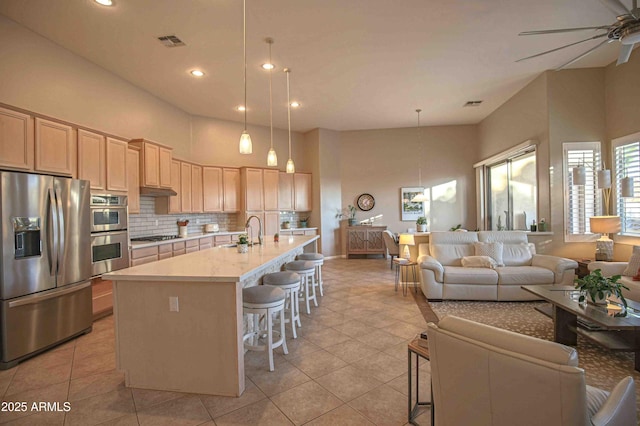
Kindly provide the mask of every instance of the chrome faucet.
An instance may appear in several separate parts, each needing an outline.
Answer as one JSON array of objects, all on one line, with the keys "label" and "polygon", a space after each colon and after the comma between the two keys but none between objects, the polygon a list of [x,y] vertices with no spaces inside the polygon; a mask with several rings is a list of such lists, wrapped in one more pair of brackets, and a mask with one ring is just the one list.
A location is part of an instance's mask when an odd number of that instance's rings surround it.
[{"label": "chrome faucet", "polygon": [[[247,232],[247,230],[251,228],[250,223],[251,218],[256,218],[258,221],[259,226],[258,235],[258,244],[261,245],[263,241],[262,236],[262,224],[261,220],[258,216],[254,215],[250,215],[252,216],[249,216],[245,224],[245,232]],[[252,232],[250,236],[251,238],[251,243],[253,243],[252,238]]]}]

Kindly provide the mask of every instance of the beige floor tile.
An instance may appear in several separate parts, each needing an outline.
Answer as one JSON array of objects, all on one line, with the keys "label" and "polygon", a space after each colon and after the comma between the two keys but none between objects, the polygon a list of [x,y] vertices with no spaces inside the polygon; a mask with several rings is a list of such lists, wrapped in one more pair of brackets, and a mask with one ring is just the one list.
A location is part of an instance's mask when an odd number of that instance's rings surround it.
[{"label": "beige floor tile", "polygon": [[387,354],[380,352],[357,362],[352,365],[368,374],[385,383],[394,379],[406,372],[408,367],[407,362],[403,362]]},{"label": "beige floor tile", "polygon": [[292,358],[288,361],[307,375],[312,378],[316,378],[346,366],[347,363],[331,353],[321,350],[302,356]]},{"label": "beige floor tile", "polygon": [[382,352],[392,356],[400,361],[404,361],[406,364],[408,357],[408,344],[411,340],[407,340],[402,342],[384,349]]},{"label": "beige floor tile", "polygon": [[73,426],[78,425],[83,426],[96,425],[111,420],[116,419],[135,412],[135,408],[132,395],[130,389],[124,389],[103,394],[73,402],[71,407],[71,411],[67,413],[64,424]]},{"label": "beige floor tile", "polygon": [[[285,356],[285,360],[293,357],[306,355],[316,351],[321,350],[321,348],[300,336],[296,339],[287,337],[287,348],[289,353]],[[277,354],[284,356],[283,349],[282,347],[278,347],[274,352]]]},{"label": "beige floor tile", "polygon": [[306,339],[319,346],[323,348],[329,346],[337,344],[351,339],[351,337],[332,328],[331,328],[318,331],[308,335],[302,336]]},{"label": "beige floor tile", "polygon": [[114,369],[106,372],[71,380],[69,391],[69,401],[74,401],[114,391],[125,389],[124,378],[124,373],[118,371]]},{"label": "beige floor tile", "polygon": [[183,397],[186,393],[177,392],[132,388],[132,393],[137,411],[143,410],[149,407]]},{"label": "beige floor tile", "polygon": [[349,364],[378,352],[378,350],[373,348],[366,344],[355,340],[350,340],[325,348],[326,351],[336,356]]},{"label": "beige floor tile", "polygon": [[406,396],[385,385],[383,385],[347,403],[353,408],[377,425],[404,425],[407,421],[408,409]]},{"label": "beige floor tile", "polygon": [[105,339],[97,341],[93,344],[89,345],[80,345],[75,348],[74,359],[78,360],[81,359],[93,356],[102,355],[108,353],[115,353],[115,340],[109,339]]},{"label": "beige floor tile", "polygon": [[87,334],[80,336],[76,341],[76,347],[86,345],[91,345],[104,340],[108,339],[115,340],[115,330],[111,327],[112,328],[99,329],[95,329],[91,332]]},{"label": "beige floor tile", "polygon": [[421,327],[401,321],[399,321],[394,324],[380,329],[389,333],[400,337],[404,339],[411,339],[418,335],[427,328],[425,327]]},{"label": "beige floor tile", "polygon": [[240,397],[229,397],[205,395],[200,395],[201,400],[212,418],[216,418],[266,398],[263,392],[258,389],[248,378],[245,382],[246,383],[245,390]]},{"label": "beige floor tile", "polygon": [[138,418],[136,414],[130,414],[122,417],[116,418],[100,424],[100,426],[139,426]]},{"label": "beige floor tile", "polygon": [[41,412],[22,417],[7,423],[2,423],[2,416],[0,416],[0,423],[10,426],[60,426],[64,424],[65,418],[65,412],[46,412]]},{"label": "beige floor tile", "polygon": [[274,396],[271,400],[294,424],[299,425],[303,424],[328,412],[341,405],[342,401],[316,383],[311,381]]},{"label": "beige floor tile", "polygon": [[265,369],[251,373],[247,372],[247,375],[250,379],[265,395],[270,396],[274,395],[311,380],[311,378],[305,374],[300,369],[287,362],[277,366],[275,371],[271,372]]},{"label": "beige floor tile", "polygon": [[371,422],[352,408],[345,404],[317,418],[306,424],[306,426],[334,426],[338,425],[343,426],[374,426]]},{"label": "beige floor tile", "polygon": [[293,424],[271,401],[267,399],[249,405],[240,410],[237,410],[221,417],[214,418],[216,426],[236,426],[240,425],[263,426],[288,426]]},{"label": "beige floor tile", "polygon": [[55,351],[47,351],[23,362],[18,365],[19,369],[23,370],[31,368],[32,366],[39,369],[53,367],[65,364],[69,364],[72,362],[74,355],[74,347],[67,347],[66,349],[62,349]]},{"label": "beige floor tile", "polygon": [[182,397],[158,404],[138,411],[138,420],[141,426],[193,426],[201,424],[212,419],[198,396],[191,394],[183,395]]},{"label": "beige floor tile", "polygon": [[385,308],[381,308],[381,310],[376,314],[371,316],[365,317],[359,319],[361,322],[372,327],[378,328],[382,328],[390,326],[397,323],[400,320],[379,313],[385,311]]},{"label": "beige floor tile", "polygon": [[74,359],[72,372],[71,373],[71,378],[75,379],[92,375],[116,369],[115,352],[110,352],[99,355],[78,359]]},{"label": "beige floor tile", "polygon": [[338,326],[334,326],[333,328],[355,339],[358,336],[365,336],[377,330],[377,327],[372,326],[362,321],[358,320],[354,320],[350,322],[348,322]]},{"label": "beige floor tile", "polygon": [[380,329],[376,329],[370,333],[364,335],[360,335],[355,337],[357,340],[367,344],[377,349],[382,350],[405,341],[402,337],[396,336]]},{"label": "beige floor tile", "polygon": [[373,377],[363,370],[358,369],[351,365],[318,378],[316,382],[345,402],[349,401],[360,396],[376,387],[381,386],[383,382]]},{"label": "beige floor tile", "polygon": [[64,382],[68,383],[71,371],[71,362],[67,361],[62,364],[54,366],[40,366],[34,363],[18,365],[17,370],[9,386],[6,391],[5,396],[6,397],[29,390],[41,388],[53,384]]},{"label": "beige floor tile", "polygon": [[[421,401],[431,401],[431,390],[430,392],[431,378],[430,374],[426,369],[420,368],[420,379],[419,397]],[[408,395],[408,373],[405,372],[404,374],[386,383],[386,384],[404,395]],[[415,368],[412,374],[412,396],[415,400],[416,395],[415,386]]]},{"label": "beige floor tile", "polygon": [[26,411],[22,411],[2,412],[2,416],[0,418],[0,423],[7,422],[35,414],[32,410],[33,403],[46,402],[56,402],[63,403],[66,401],[69,387],[69,383],[65,381],[65,382],[33,389],[7,396],[2,401],[18,401],[26,403]]}]

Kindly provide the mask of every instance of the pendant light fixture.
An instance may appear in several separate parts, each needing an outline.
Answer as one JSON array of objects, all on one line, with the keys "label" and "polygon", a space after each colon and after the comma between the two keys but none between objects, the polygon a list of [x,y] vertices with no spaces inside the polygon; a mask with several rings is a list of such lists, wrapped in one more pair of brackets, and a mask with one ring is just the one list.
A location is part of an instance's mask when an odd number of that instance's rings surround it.
[{"label": "pendant light fixture", "polygon": [[252,143],[251,138],[247,130],[247,72],[246,49],[246,0],[243,0],[243,49],[244,81],[244,129],[241,135],[239,143],[239,150],[240,154],[252,154]]},{"label": "pendant light fixture", "polygon": [[295,166],[291,154],[291,116],[290,111],[291,113],[290,90],[290,79],[289,75],[291,71],[289,68],[285,68],[284,71],[287,77],[287,98],[288,120],[288,139],[289,157],[286,166],[286,173],[295,173]]},{"label": "pendant light fixture", "polygon": [[[421,177],[422,145],[421,147],[420,117],[421,109],[416,109],[418,116],[418,125],[417,129],[418,133],[418,149],[419,153],[418,157],[419,165],[419,187],[422,188]],[[423,192],[418,194],[411,199],[411,202],[424,202],[428,201],[428,198],[424,192],[423,188]]]},{"label": "pendant light fixture", "polygon": [[272,60],[271,47],[274,42],[273,38],[266,38],[265,40],[269,47],[269,62],[268,66],[269,78],[269,91],[270,113],[270,150],[268,151],[267,162],[267,166],[271,167],[275,167],[278,165],[277,160],[277,156],[276,152],[273,147],[273,124],[272,101],[272,71],[274,67]]}]

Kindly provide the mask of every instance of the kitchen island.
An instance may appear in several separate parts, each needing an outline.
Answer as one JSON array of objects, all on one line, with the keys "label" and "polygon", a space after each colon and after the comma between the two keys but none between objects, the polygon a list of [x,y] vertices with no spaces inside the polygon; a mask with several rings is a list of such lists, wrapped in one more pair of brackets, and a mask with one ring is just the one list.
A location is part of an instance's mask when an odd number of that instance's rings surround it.
[{"label": "kitchen island", "polygon": [[270,239],[263,244],[250,247],[248,253],[239,254],[235,247],[217,247],[109,273],[103,277],[113,281],[117,368],[125,372],[125,386],[139,388],[230,396],[241,396],[245,386],[243,335],[242,288],[259,284],[264,274],[280,270],[283,264],[294,259],[296,255],[304,251],[315,251],[316,236],[290,236],[275,243]]}]

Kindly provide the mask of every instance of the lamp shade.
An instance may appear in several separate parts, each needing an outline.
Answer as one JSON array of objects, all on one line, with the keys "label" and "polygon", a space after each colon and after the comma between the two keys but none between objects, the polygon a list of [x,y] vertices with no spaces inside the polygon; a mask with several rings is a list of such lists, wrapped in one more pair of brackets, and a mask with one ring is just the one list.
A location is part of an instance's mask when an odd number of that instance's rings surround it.
[{"label": "lamp shade", "polygon": [[598,182],[598,188],[600,189],[604,189],[611,188],[611,171],[606,169],[602,170],[599,170],[597,174]]},{"label": "lamp shade", "polygon": [[425,202],[429,201],[429,197],[423,192],[421,193],[419,193],[412,198],[411,201],[412,202]]},{"label": "lamp shade", "polygon": [[619,216],[595,216],[590,218],[590,229],[592,233],[608,234],[612,233],[616,233],[620,232],[621,228],[621,222]]},{"label": "lamp shade", "polygon": [[400,234],[399,240],[399,244],[402,245],[415,245],[414,235],[412,234]]},{"label": "lamp shade", "polygon": [[634,185],[633,178],[631,177],[625,177],[620,180],[621,192],[621,197],[634,197]]},{"label": "lamp shade", "polygon": [[584,166],[577,166],[572,169],[572,184],[575,185],[585,185],[586,183],[586,170]]}]

